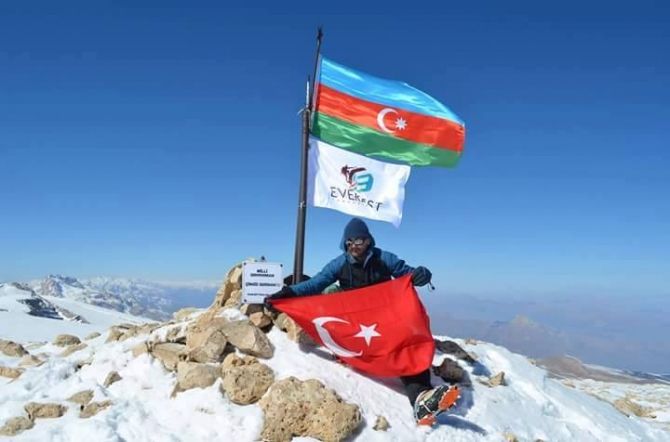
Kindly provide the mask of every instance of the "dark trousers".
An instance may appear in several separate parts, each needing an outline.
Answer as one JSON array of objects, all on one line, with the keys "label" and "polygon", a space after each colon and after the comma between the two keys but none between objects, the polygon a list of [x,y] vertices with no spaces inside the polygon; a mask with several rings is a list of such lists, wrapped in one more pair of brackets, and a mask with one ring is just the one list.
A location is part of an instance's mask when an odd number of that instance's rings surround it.
[{"label": "dark trousers", "polygon": [[420,393],[424,391],[432,388],[431,381],[431,377],[429,369],[426,370],[415,375],[400,377],[405,389],[406,395],[413,406]]}]

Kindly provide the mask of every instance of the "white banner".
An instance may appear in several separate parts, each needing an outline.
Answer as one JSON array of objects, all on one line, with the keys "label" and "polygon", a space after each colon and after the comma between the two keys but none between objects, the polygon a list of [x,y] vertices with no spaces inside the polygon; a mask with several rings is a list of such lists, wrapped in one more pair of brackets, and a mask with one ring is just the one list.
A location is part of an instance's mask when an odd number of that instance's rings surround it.
[{"label": "white banner", "polygon": [[402,218],[402,210],[405,193],[404,187],[410,175],[410,166],[387,163],[332,146],[317,139],[311,137],[309,155],[308,201],[314,206],[334,209],[351,215],[389,222],[398,227]]}]

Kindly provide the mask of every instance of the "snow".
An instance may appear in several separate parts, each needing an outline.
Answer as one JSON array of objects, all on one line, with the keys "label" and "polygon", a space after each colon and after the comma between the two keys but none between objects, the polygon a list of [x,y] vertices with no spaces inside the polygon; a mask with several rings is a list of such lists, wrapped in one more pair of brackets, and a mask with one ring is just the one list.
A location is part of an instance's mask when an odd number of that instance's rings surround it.
[{"label": "snow", "polygon": [[60,334],[73,334],[82,338],[93,332],[102,332],[106,330],[112,325],[122,323],[140,323],[150,321],[145,318],[129,315],[64,298],[45,296],[42,299],[81,316],[90,323],[84,323],[66,320],[59,320],[28,315],[29,307],[18,301],[34,296],[29,290],[23,290],[9,284],[0,284],[0,326],[0,338],[20,341],[26,343],[52,341],[54,337]]},{"label": "snow", "polygon": [[[315,378],[337,391],[344,400],[360,406],[365,421],[353,440],[360,441],[502,441],[505,433],[512,433],[521,441],[668,441],[670,434],[639,419],[624,416],[607,403],[549,377],[544,370],[535,366],[526,358],[495,345],[485,343],[471,344],[455,339],[463,348],[477,356],[479,362],[473,366],[463,365],[472,383],[472,387],[464,387],[463,397],[452,414],[440,416],[440,425],[433,428],[415,426],[411,408],[397,379],[382,379],[365,376],[335,361],[327,351],[320,348],[300,347],[274,328],[268,335],[276,348],[274,357],[266,361],[279,380],[292,375],[300,379]],[[15,441],[193,441],[226,440],[239,442],[259,440],[263,417],[259,405],[238,406],[231,403],[219,390],[219,383],[204,389],[193,389],[170,398],[176,375],[165,370],[159,361],[146,354],[133,359],[130,350],[148,336],[139,336],[120,342],[105,343],[105,334],[88,342],[88,347],[65,358],[58,356],[62,349],[47,343],[38,349],[49,357],[43,366],[31,368],[14,381],[0,377],[0,427],[9,418],[23,414],[23,406],[30,401],[66,403],[66,398],[84,389],[93,389],[95,401],[111,399],[113,406],[88,419],[80,419],[73,403],[63,418],[37,420],[35,427],[15,437]],[[111,324],[111,320],[102,309],[61,299],[64,307],[101,323]],[[489,388],[478,381],[503,370],[509,385]],[[378,415],[386,417],[392,427],[386,432],[377,432],[372,428]],[[106,388],[102,384],[110,370],[117,370],[123,379]],[[13,336],[21,342],[34,339],[31,330],[21,327]],[[0,355],[0,364],[16,365],[19,360]],[[90,358],[92,363],[76,371],[75,363]],[[226,310],[224,316],[238,319],[241,314],[234,310]],[[14,325],[21,314],[17,311],[7,316]],[[13,290],[5,290],[0,298],[17,296]],[[12,326],[0,329],[0,338],[7,338],[6,332]],[[437,365],[446,356],[438,354],[433,361]],[[119,322],[128,322],[128,316],[117,316]],[[60,321],[50,320],[49,327],[56,327]],[[83,327],[87,325],[71,323],[70,327]]]}]

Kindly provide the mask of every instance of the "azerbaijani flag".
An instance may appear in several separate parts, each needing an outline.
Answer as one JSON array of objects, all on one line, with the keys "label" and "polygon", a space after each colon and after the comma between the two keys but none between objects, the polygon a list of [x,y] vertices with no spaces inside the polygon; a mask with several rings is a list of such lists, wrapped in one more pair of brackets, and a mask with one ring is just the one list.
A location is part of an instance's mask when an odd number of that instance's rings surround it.
[{"label": "azerbaijani flag", "polygon": [[454,167],[457,163],[463,150],[465,131],[464,122],[444,105],[430,96],[403,82],[382,79],[351,69],[322,57],[320,65],[319,81],[316,92],[315,111],[312,127],[313,135],[332,145],[368,156],[384,158],[412,165]]}]

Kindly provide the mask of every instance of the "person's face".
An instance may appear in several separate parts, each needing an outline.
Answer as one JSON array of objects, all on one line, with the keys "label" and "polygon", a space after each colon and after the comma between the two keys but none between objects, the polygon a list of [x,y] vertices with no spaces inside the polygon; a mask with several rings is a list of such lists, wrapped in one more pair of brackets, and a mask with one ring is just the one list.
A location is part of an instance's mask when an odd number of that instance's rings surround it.
[{"label": "person's face", "polygon": [[369,238],[351,238],[346,241],[347,250],[349,254],[357,260],[362,259],[365,255],[370,244]]}]

